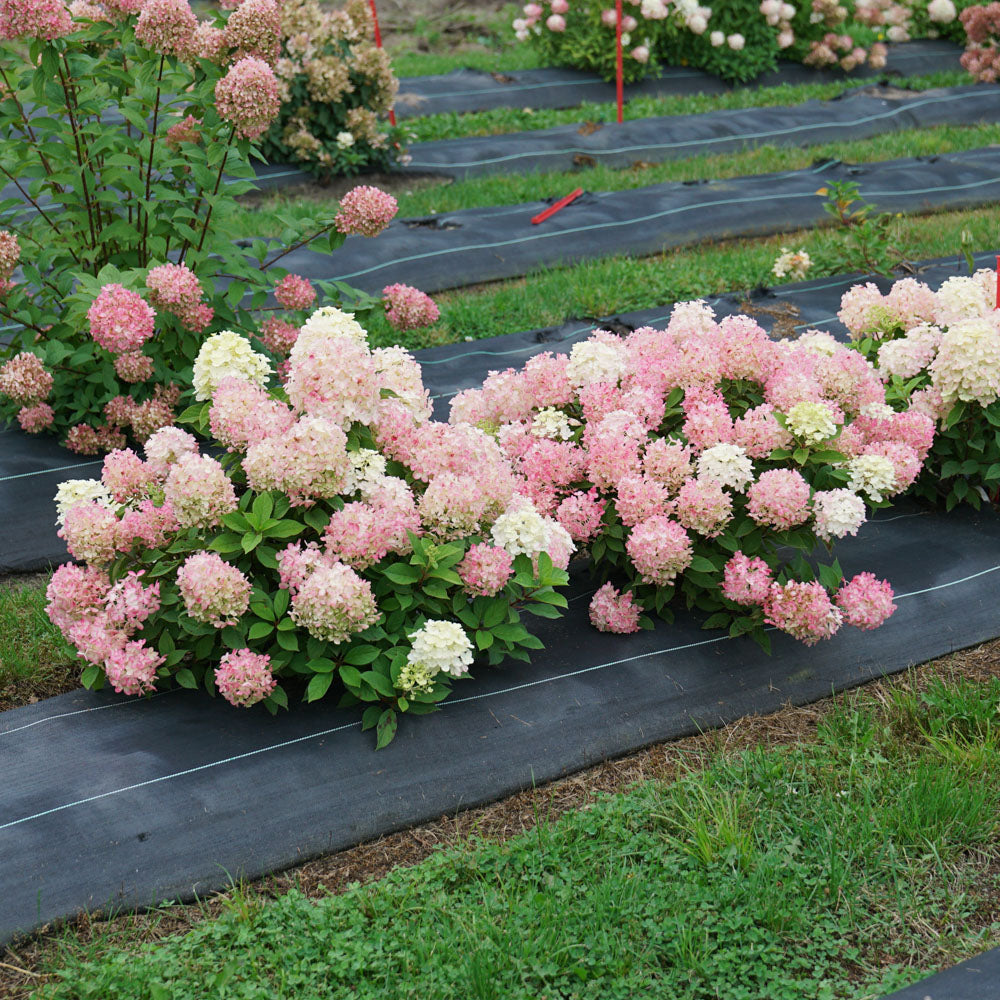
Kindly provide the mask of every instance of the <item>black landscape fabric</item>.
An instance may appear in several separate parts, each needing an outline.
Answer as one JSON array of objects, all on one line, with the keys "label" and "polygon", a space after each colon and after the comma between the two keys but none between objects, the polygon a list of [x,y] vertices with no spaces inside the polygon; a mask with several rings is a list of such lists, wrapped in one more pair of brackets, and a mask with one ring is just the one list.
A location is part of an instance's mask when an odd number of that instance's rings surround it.
[{"label": "black landscape fabric", "polygon": [[124,700],[112,694],[77,692],[0,714],[0,756],[4,777],[0,798],[0,942],[85,908],[136,908],[173,898],[190,899],[242,877],[251,878],[540,783],[655,742],[676,738],[789,703],[801,704],[1000,634],[996,597],[1000,580],[1000,516],[963,509],[944,514],[905,504],[883,512],[836,551],[848,576],[866,569],[893,581],[898,611],[883,628],[865,633],[846,627],[834,639],[809,649],[776,632],[770,658],[749,640],[701,630],[699,620],[681,612],[675,624],[628,637],[597,633],[586,621],[593,585],[583,573],[575,576],[568,615],[537,628],[546,648],[529,664],[477,669],[439,713],[415,719],[404,716],[395,742],[375,753],[373,733],[362,733],[355,713],[324,702],[299,706],[272,719],[264,710],[239,710],[199,692],[173,691],[148,700]]},{"label": "black landscape fabric", "polygon": [[901,159],[858,165],[827,161],[806,169],[704,182],[669,182],[637,189],[586,194],[537,226],[530,219],[567,191],[551,192],[551,198],[523,204],[469,209],[414,219],[395,220],[377,239],[349,236],[342,252],[330,256],[301,248],[282,260],[288,269],[315,280],[338,279],[377,295],[388,284],[400,282],[432,292],[529,274],[533,270],[619,254],[641,256],[705,242],[794,231],[828,223],[822,192],[834,181],[857,183],[861,196],[881,211],[914,213],[992,205],[1000,199],[1000,146],[944,155]]},{"label": "black landscape fabric", "polygon": [[1000,122],[1000,85],[971,85],[913,93],[882,85],[860,89],[833,101],[809,101],[798,105],[731,110],[603,123],[570,124],[542,130],[497,135],[464,137],[416,144],[408,148],[412,159],[400,172],[465,178],[490,174],[566,170],[602,165],[618,168],[695,156],[733,152],[762,145],[808,146],[826,142],[864,139],[892,132],[946,125],[965,125]]},{"label": "black landscape fabric", "polygon": [[[570,108],[585,102],[615,101],[615,85],[593,74],[571,69],[544,68],[498,73],[461,69],[446,74],[402,78],[395,106],[396,116],[402,119],[445,113],[464,113],[504,108]],[[828,82],[851,76],[858,78],[885,76],[906,77],[958,70],[961,47],[945,40],[920,40],[890,46],[887,65],[880,70],[862,67],[851,74],[821,70],[789,62],[781,62],[778,69],[740,86],[753,88]],[[681,67],[664,67],[660,75],[625,87],[626,100],[638,96],[663,96],[725,92],[733,89],[716,77],[696,69]]]},{"label": "black landscape fabric", "polygon": [[883,1000],[1000,1000],[1000,948],[995,948],[894,993]]},{"label": "black landscape fabric", "polygon": [[[59,483],[67,479],[100,477],[101,461],[69,453],[48,436],[29,436],[10,426],[0,432],[0,573],[36,571],[66,561],[65,545],[56,533],[56,514],[53,497]],[[545,351],[568,352],[573,344],[601,326],[623,333],[644,325],[666,325],[673,304],[658,307],[609,317],[575,319],[558,326],[467,342],[452,343],[414,352],[422,366],[424,383],[433,397],[436,418],[447,419],[450,401],[457,392],[480,385],[491,370],[520,366],[535,354]],[[855,283],[873,279],[869,276],[855,274],[784,285],[772,290],[761,289],[749,296],[729,294],[707,299],[720,316],[739,312],[747,306],[761,326],[781,334],[816,327],[843,337],[845,333],[836,316],[843,293]],[[915,264],[917,276],[935,288],[948,277],[968,273],[964,258],[954,257]],[[976,256],[977,267],[992,267],[996,254],[983,252]],[[887,279],[875,278],[885,290],[890,286]]]}]

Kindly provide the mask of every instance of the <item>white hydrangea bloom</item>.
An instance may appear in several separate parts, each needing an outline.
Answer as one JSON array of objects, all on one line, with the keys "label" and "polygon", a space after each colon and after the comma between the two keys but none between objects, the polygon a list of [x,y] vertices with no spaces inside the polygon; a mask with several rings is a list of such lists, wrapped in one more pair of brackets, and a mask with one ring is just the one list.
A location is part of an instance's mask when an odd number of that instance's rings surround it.
[{"label": "white hydrangea bloom", "polygon": [[838,424],[830,408],[825,403],[807,401],[798,403],[789,410],[786,416],[787,429],[794,435],[808,445],[815,445],[834,436],[837,432]]},{"label": "white hydrangea bloom", "polygon": [[974,401],[986,407],[1000,396],[1000,334],[994,321],[985,319],[974,319],[954,324],[943,334],[937,355],[930,366],[933,384],[946,402],[953,403],[957,400]]},{"label": "white hydrangea bloom", "polygon": [[940,287],[935,295],[936,305],[936,320],[940,325],[949,326],[968,320],[981,318],[990,315],[995,304],[989,297],[984,282],[976,277],[955,276],[947,279]]},{"label": "white hydrangea bloom", "polygon": [[254,351],[246,338],[231,330],[225,330],[211,336],[204,342],[194,362],[193,371],[193,382],[196,400],[201,401],[210,400],[217,386],[225,377],[232,376],[263,385],[272,371],[267,357]]},{"label": "white hydrangea bloom", "polygon": [[418,630],[410,636],[412,645],[407,655],[407,663],[413,667],[419,667],[421,673],[432,676],[443,672],[457,678],[467,674],[473,659],[473,647],[465,631],[458,623],[440,620],[429,620]]},{"label": "white hydrangea bloom", "polygon": [[354,318],[354,314],[339,309],[333,306],[326,306],[314,311],[301,327],[299,335],[289,357],[294,361],[297,353],[301,355],[309,350],[311,344],[318,339],[342,336],[350,338],[367,345],[367,332]]},{"label": "white hydrangea bloom", "polygon": [[400,402],[410,410],[418,423],[425,423],[431,418],[432,408],[428,390],[423,385],[420,365],[408,351],[398,346],[373,349],[372,357],[381,386],[392,390]]},{"label": "white hydrangea bloom", "polygon": [[895,416],[895,412],[890,405],[882,402],[871,402],[860,408],[860,415],[873,420],[890,420]]},{"label": "white hydrangea bloom", "polygon": [[953,0],[930,0],[927,9],[927,14],[930,21],[935,23],[944,24],[953,22],[957,16],[957,10]]},{"label": "white hydrangea bloom", "polygon": [[841,346],[829,332],[811,329],[800,336],[796,341],[788,342],[819,355],[828,357],[834,355]]},{"label": "white hydrangea bloom", "polygon": [[845,465],[850,477],[847,488],[851,492],[865,494],[872,500],[878,502],[895,492],[897,476],[895,467],[889,459],[883,456],[867,454],[850,459]]},{"label": "white hydrangea bloom", "polygon": [[704,450],[697,459],[697,472],[699,479],[706,478],[716,480],[721,486],[730,488],[738,492],[744,492],[753,479],[753,464],[743,448],[729,443],[721,443]]},{"label": "white hydrangea bloom", "polygon": [[579,387],[599,382],[617,383],[625,373],[627,366],[626,350],[624,344],[619,347],[605,341],[589,340],[573,346],[566,370],[567,377],[572,385]]},{"label": "white hydrangea bloom", "polygon": [[363,448],[358,450],[348,452],[350,466],[341,491],[344,495],[351,495],[359,491],[366,499],[374,489],[384,484],[386,480],[386,458],[380,453],[372,449]]},{"label": "white hydrangea bloom", "polygon": [[516,494],[507,510],[497,518],[491,529],[491,534],[494,544],[504,549],[512,556],[526,554],[532,557],[545,550],[549,537],[549,525],[546,519],[537,511],[532,503]]},{"label": "white hydrangea bloom", "polygon": [[923,324],[909,330],[903,338],[886,341],[878,348],[878,364],[883,377],[897,375],[903,378],[912,378],[928,367],[933,359],[940,344],[942,332],[938,326]]},{"label": "white hydrangea bloom", "polygon": [[816,492],[813,499],[813,515],[817,534],[823,539],[842,538],[849,534],[853,536],[867,519],[866,507],[863,500],[849,489],[836,489]]},{"label": "white hydrangea bloom", "polygon": [[677,303],[673,308],[668,325],[667,332],[681,340],[689,336],[712,332],[715,325],[715,313],[705,300],[700,299]]},{"label": "white hydrangea bloom", "polygon": [[55,497],[55,502],[57,510],[57,523],[60,527],[64,525],[66,515],[71,508],[80,502],[96,502],[110,509],[116,509],[109,492],[100,480],[88,479],[66,480],[59,484]]},{"label": "white hydrangea bloom", "polygon": [[805,277],[812,264],[810,255],[805,250],[790,250],[782,246],[780,253],[773,266],[772,271],[775,277],[782,278],[789,276],[800,280]]},{"label": "white hydrangea bloom", "polygon": [[539,410],[532,423],[530,431],[533,436],[555,440],[568,440],[572,438],[574,425],[578,425],[579,421],[570,419],[564,412],[554,407],[546,407]]}]

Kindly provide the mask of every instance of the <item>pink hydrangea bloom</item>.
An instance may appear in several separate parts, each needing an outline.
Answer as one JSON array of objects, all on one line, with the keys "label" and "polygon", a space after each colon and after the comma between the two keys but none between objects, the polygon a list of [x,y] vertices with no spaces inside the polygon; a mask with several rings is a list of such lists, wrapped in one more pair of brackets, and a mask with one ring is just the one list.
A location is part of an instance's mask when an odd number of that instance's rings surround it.
[{"label": "pink hydrangea bloom", "polygon": [[823,639],[832,637],[838,630],[843,620],[841,612],[833,605],[827,592],[820,583],[791,581],[783,585],[773,582],[764,606],[766,622],[793,636],[810,646]]},{"label": "pink hydrangea bloom", "polygon": [[295,343],[299,333],[299,328],[292,324],[269,315],[262,323],[257,338],[269,351],[280,357],[286,356],[291,350]]},{"label": "pink hydrangea bloom", "polygon": [[118,283],[110,283],[103,287],[90,306],[87,313],[92,338],[102,347],[114,354],[138,350],[154,333],[155,312],[142,298],[139,294],[126,289]]},{"label": "pink hydrangea bloom", "polygon": [[606,502],[600,499],[596,487],[587,492],[578,491],[563,499],[556,510],[556,518],[574,541],[582,544],[591,541],[600,531],[603,517],[606,507]]},{"label": "pink hydrangea bloom", "polygon": [[357,501],[348,503],[340,510],[334,512],[323,536],[323,542],[329,555],[357,569],[363,569],[378,562],[390,552],[408,549],[407,529],[420,534],[420,520],[411,494],[406,490],[409,499],[382,494],[387,503]]},{"label": "pink hydrangea bloom", "polygon": [[289,430],[295,422],[295,417],[287,405],[274,398],[258,384],[228,375],[219,382],[213,395],[209,415],[210,427],[216,438],[230,450],[244,451],[250,446],[272,436],[280,436]]},{"label": "pink hydrangea bloom", "polygon": [[326,418],[346,428],[353,422],[372,423],[380,400],[380,385],[373,358],[367,346],[346,335],[313,339],[306,345],[299,339],[291,358],[291,364],[285,386],[291,405],[300,413]]},{"label": "pink hydrangea bloom", "polygon": [[20,260],[21,250],[18,238],[8,230],[0,230],[0,279],[9,279]]},{"label": "pink hydrangea bloom", "polygon": [[63,0],[0,0],[0,40],[30,37],[50,40],[69,34],[74,28],[70,13]]},{"label": "pink hydrangea bloom", "polygon": [[762,474],[756,483],[751,486],[747,493],[748,501],[747,511],[757,524],[768,525],[780,530],[787,530],[805,522],[810,516],[809,506],[810,492],[809,484],[797,470],[773,469]]},{"label": "pink hydrangea bloom", "polygon": [[117,375],[121,380],[129,384],[136,384],[149,380],[153,373],[153,362],[151,358],[143,353],[130,351],[119,355],[114,359],[114,368]]},{"label": "pink hydrangea bloom", "polygon": [[17,414],[17,419],[20,426],[26,433],[38,433],[52,426],[55,414],[53,408],[47,403],[42,402],[29,407],[22,407]]},{"label": "pink hydrangea bloom", "polygon": [[135,37],[141,44],[158,52],[183,58],[191,53],[194,35],[198,22],[187,0],[144,0],[135,27]]},{"label": "pink hydrangea bloom", "polygon": [[15,402],[27,406],[31,406],[46,399],[50,393],[53,385],[52,375],[46,371],[40,359],[34,353],[22,352],[7,360],[0,369],[0,395],[6,396]]},{"label": "pink hydrangea bloom", "polygon": [[212,319],[213,309],[201,302],[202,290],[197,276],[184,264],[167,263],[153,268],[147,273],[146,284],[153,305],[177,317],[186,330],[201,333]]},{"label": "pink hydrangea bloom", "polygon": [[316,301],[316,291],[308,280],[300,275],[289,273],[283,277],[277,286],[274,293],[277,301],[283,308],[291,310],[306,310]]},{"label": "pink hydrangea bloom", "polygon": [[690,538],[682,525],[662,514],[649,519],[633,528],[626,544],[628,554],[644,582],[661,586],[667,586],[690,565],[693,555]]},{"label": "pink hydrangea bloom", "polygon": [[260,138],[277,118],[280,110],[280,101],[277,81],[271,67],[263,60],[252,57],[244,57],[230,67],[227,73],[215,86],[216,107],[221,117],[233,125],[238,136],[250,139]]},{"label": "pink hydrangea bloom", "polygon": [[353,635],[366,629],[377,622],[380,618],[371,585],[352,569],[341,563],[318,567],[303,583],[293,598],[290,613],[293,620],[315,637],[337,644],[343,643]]},{"label": "pink hydrangea bloom", "polygon": [[255,57],[273,66],[281,52],[281,26],[279,5],[273,0],[244,0],[228,19],[224,31],[224,44],[234,51],[234,58]]},{"label": "pink hydrangea bloom", "polygon": [[284,550],[276,555],[279,573],[279,588],[288,590],[291,597],[295,595],[308,577],[320,566],[329,566],[333,564],[333,559],[324,553],[315,542],[305,543],[290,543]]},{"label": "pink hydrangea bloom", "polygon": [[489,504],[489,497],[482,491],[480,481],[473,476],[444,472],[432,478],[420,500],[419,506],[421,522],[430,533],[443,540],[465,537],[481,530]]},{"label": "pink hydrangea bloom", "polygon": [[522,376],[526,390],[536,407],[554,406],[559,407],[571,402],[573,391],[567,375],[568,356],[563,355],[554,355],[550,352],[544,352],[529,359],[525,365]]},{"label": "pink hydrangea bloom", "polygon": [[46,612],[49,618],[65,637],[69,639],[69,631],[72,625],[85,618],[95,616],[103,609],[105,597],[111,586],[109,577],[105,572],[94,567],[65,563],[53,573],[46,590],[47,605]]},{"label": "pink hydrangea bloom", "polygon": [[177,572],[177,583],[188,614],[193,619],[221,628],[235,624],[248,608],[252,584],[241,571],[224,560],[217,553],[204,551],[189,555]]},{"label": "pink hydrangea bloom", "polygon": [[691,386],[686,391],[682,406],[686,417],[683,427],[683,433],[694,450],[701,451],[716,444],[731,442],[733,434],[733,422],[722,394],[714,388],[706,388],[699,386]]},{"label": "pink hydrangea bloom", "polygon": [[622,634],[634,633],[639,630],[639,620],[642,608],[635,603],[631,592],[621,593],[610,583],[606,583],[593,594],[589,609],[590,621],[598,631]]},{"label": "pink hydrangea bloom", "polygon": [[398,330],[402,331],[431,326],[438,321],[440,315],[438,307],[429,295],[413,287],[397,283],[386,286],[382,292],[386,310],[386,317],[391,326]]},{"label": "pink hydrangea bloom", "polygon": [[[198,143],[202,139],[200,130],[202,123],[200,119],[196,119],[193,115],[188,114],[182,119],[167,129],[165,140],[168,147],[178,151],[183,143]],[[191,41],[193,47],[195,42]]]},{"label": "pink hydrangea bloom", "polygon": [[640,473],[641,469],[641,449],[647,439],[647,431],[644,424],[633,414],[623,411],[613,411],[596,424],[588,424],[584,436],[584,444],[588,451],[587,475],[595,485],[602,488],[613,487],[624,475]]},{"label": "pink hydrangea bloom", "polygon": [[671,506],[669,489],[649,476],[628,474],[620,479],[617,486],[616,508],[620,518],[626,526],[633,527],[642,521],[654,516],[669,513]]},{"label": "pink hydrangea bloom", "polygon": [[70,553],[74,558],[90,564],[104,564],[110,562],[115,553],[115,536],[118,522],[114,512],[104,505],[94,502],[84,502],[73,505],[66,514],[63,526],[58,533],[66,542]]},{"label": "pink hydrangea bloom", "polygon": [[368,237],[375,237],[385,230],[398,210],[398,203],[393,196],[376,187],[368,185],[360,185],[345,194],[341,200],[339,210],[335,218],[336,229],[341,233],[362,235]]},{"label": "pink hydrangea bloom", "polygon": [[76,648],[78,656],[86,661],[95,665],[101,665],[117,650],[123,649],[128,640],[128,634],[123,630],[112,626],[105,613],[101,612],[95,615],[83,617],[70,625],[67,639]]},{"label": "pink hydrangea bloom", "polygon": [[774,408],[768,404],[763,404],[749,410],[734,422],[732,438],[733,443],[743,448],[750,458],[767,458],[774,449],[789,447],[793,441],[791,434],[779,424],[774,415]]},{"label": "pink hydrangea bloom", "polygon": [[270,655],[253,653],[247,647],[224,654],[215,670],[215,680],[216,686],[223,698],[235,707],[249,707],[267,698],[278,686],[270,670]]},{"label": "pink hydrangea bloom", "polygon": [[842,612],[847,623],[862,630],[869,630],[879,627],[897,610],[893,600],[894,592],[887,580],[878,580],[871,572],[863,572],[841,586],[835,597],[835,602]]},{"label": "pink hydrangea bloom", "polygon": [[220,464],[212,457],[187,454],[179,457],[170,469],[164,487],[165,495],[181,528],[197,527],[202,528],[216,526],[224,515],[235,510],[237,503],[233,485]]},{"label": "pink hydrangea bloom", "polygon": [[188,454],[198,455],[198,445],[196,440],[191,434],[173,426],[167,426],[153,433],[145,442],[144,449],[147,464],[160,478],[166,478],[172,465],[176,463],[181,456]]},{"label": "pink hydrangea bloom", "polygon": [[137,542],[150,549],[164,548],[179,529],[172,507],[169,502],[156,506],[152,500],[143,500],[136,509],[127,510],[117,525],[115,532],[115,547],[117,552],[128,553],[134,548]]},{"label": "pink hydrangea bloom", "polygon": [[888,459],[892,464],[896,474],[894,489],[886,495],[893,495],[905,491],[916,479],[922,468],[922,460],[911,446],[895,441],[881,441],[867,446],[863,451],[863,455],[878,455]]},{"label": "pink hydrangea bloom", "polygon": [[491,597],[497,594],[504,588],[512,573],[513,560],[510,554],[502,548],[483,543],[471,545],[463,559],[456,568],[467,593],[473,596]]},{"label": "pink hydrangea bloom", "polygon": [[130,571],[110,588],[104,600],[108,623],[130,635],[140,627],[149,617],[160,609],[160,583],[156,582],[149,586],[144,586],[142,582],[142,572]]},{"label": "pink hydrangea bloom", "polygon": [[732,517],[732,500],[728,493],[714,480],[704,480],[693,478],[685,481],[678,493],[674,508],[674,514],[683,526],[708,538],[715,537],[721,533]]},{"label": "pink hydrangea bloom", "polygon": [[117,649],[113,650],[104,662],[104,667],[108,680],[116,692],[131,695],[137,695],[154,691],[157,668],[164,662],[165,658],[149,647],[142,641],[132,641]]},{"label": "pink hydrangea bloom", "polygon": [[277,488],[286,493],[294,505],[307,505],[320,498],[331,498],[339,494],[345,483],[350,465],[347,452],[347,437],[339,425],[321,417],[305,417],[297,421],[285,434],[271,436],[250,446],[243,460],[243,466],[249,485],[260,493]]},{"label": "pink hydrangea bloom", "polygon": [[724,577],[721,590],[725,598],[738,604],[748,606],[762,606],[769,595],[772,578],[771,569],[765,561],[758,557],[748,557],[738,550],[728,561],[724,568]]},{"label": "pink hydrangea bloom", "polygon": [[97,428],[81,423],[71,428],[64,442],[65,447],[69,450],[84,455],[91,455],[125,446],[126,441],[124,433],[118,428],[105,425]]},{"label": "pink hydrangea bloom", "polygon": [[158,481],[156,471],[145,463],[130,449],[112,451],[105,457],[102,472],[102,481],[115,501],[121,505],[148,496],[150,488]]},{"label": "pink hydrangea bloom", "polygon": [[680,442],[664,438],[657,438],[646,446],[643,462],[643,468],[646,474],[664,485],[672,493],[676,493],[684,482],[693,472],[690,447]]}]

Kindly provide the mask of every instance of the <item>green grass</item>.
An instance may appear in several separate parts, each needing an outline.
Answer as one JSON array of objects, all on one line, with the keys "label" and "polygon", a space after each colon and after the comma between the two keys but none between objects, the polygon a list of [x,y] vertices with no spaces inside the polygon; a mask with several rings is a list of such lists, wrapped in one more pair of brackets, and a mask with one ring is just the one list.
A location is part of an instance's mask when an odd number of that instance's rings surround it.
[{"label": "green grass", "polygon": [[514,45],[508,48],[502,46],[498,37],[488,33],[478,45],[451,52],[421,52],[394,46],[390,47],[393,72],[399,77],[447,74],[454,70],[466,68],[496,73],[536,68],[541,65],[537,52],[529,45]]},{"label": "green grass", "polygon": [[73,660],[73,652],[45,614],[47,577],[39,582],[34,577],[24,581],[14,578],[0,584],[0,709],[16,702],[22,702],[35,693],[43,695],[65,686],[65,675]]},{"label": "green grass", "polygon": [[[403,120],[403,124],[413,135],[412,142],[419,142],[466,136],[490,135],[542,129],[583,122],[614,123],[616,119],[615,102],[588,102],[569,109],[532,109],[530,92],[525,92],[524,107],[499,109],[465,114],[444,113]],[[852,89],[877,83],[879,77],[869,79],[795,85],[787,84],[761,88],[744,87],[718,94],[697,94],[659,97],[641,96],[630,98],[624,106],[625,120],[773,106],[801,104],[809,100],[831,100]],[[961,71],[949,71],[899,81],[909,89],[919,91],[970,83],[969,75]]]},{"label": "green grass", "polygon": [[[769,272],[782,246],[805,248],[818,262],[829,253],[836,236],[829,230],[818,229],[761,239],[736,240],[716,245],[706,245],[641,259],[616,256],[560,268],[553,267],[518,278],[482,287],[438,293],[434,297],[441,310],[441,319],[434,327],[399,335],[382,318],[371,319],[369,327],[371,342],[381,345],[399,342],[412,349],[560,324],[570,317],[599,317],[733,291],[778,283]],[[892,220],[893,242],[915,260],[959,254],[963,230],[970,232],[973,246],[984,249],[1000,246],[1000,218],[995,210],[971,210],[920,217],[907,215]],[[819,267],[809,276],[816,277],[823,273]]]},{"label": "green grass", "polygon": [[[562,195],[581,185],[592,191],[632,190],[655,184],[711,178],[718,179],[804,169],[821,160],[868,163],[912,156],[941,154],[979,148],[1000,142],[1000,124],[968,127],[945,126],[883,135],[872,139],[825,143],[807,147],[778,147],[767,145],[741,152],[700,156],[621,169],[598,164],[583,171],[505,174],[427,185],[414,182],[414,187],[397,192],[400,218],[450,212],[486,205],[509,205],[536,200],[543,195]],[[227,222],[235,238],[279,235],[284,228],[283,217],[291,216],[300,223],[336,214],[337,199],[301,200],[287,194],[276,194],[247,209],[236,211]]]},{"label": "green grass", "polygon": [[473,841],[374,883],[313,901],[296,891],[269,902],[249,892],[233,892],[222,915],[152,946],[110,947],[107,942],[63,944],[59,978],[37,995],[52,998],[211,1000],[418,997],[439,1000],[517,1000],[651,997],[666,1000],[827,1000],[873,998],[996,943],[998,816],[1000,805],[1000,679],[987,683],[935,681],[923,695],[904,691],[881,701],[863,694],[825,717],[813,742],[701,759],[674,783],[647,782],[502,843]]}]

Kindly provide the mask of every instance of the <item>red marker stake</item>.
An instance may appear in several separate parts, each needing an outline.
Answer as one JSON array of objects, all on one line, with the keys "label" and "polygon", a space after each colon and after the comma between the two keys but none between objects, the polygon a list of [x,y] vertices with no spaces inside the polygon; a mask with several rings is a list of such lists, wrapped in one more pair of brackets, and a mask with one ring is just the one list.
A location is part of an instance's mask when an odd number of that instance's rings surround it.
[{"label": "red marker stake", "polygon": [[[378,49],[383,47],[375,0],[369,0],[369,4],[373,18],[375,42]],[[390,123],[394,128],[396,125],[396,119],[394,109],[390,108],[388,114]]]},{"label": "red marker stake", "polygon": [[616,87],[617,109],[617,120],[620,125],[623,121],[623,63],[622,40],[622,0],[616,0]]},{"label": "red marker stake", "polygon": [[531,219],[532,224],[537,225],[544,221],[568,205],[577,198],[583,194],[583,189],[579,188],[559,200]]}]

